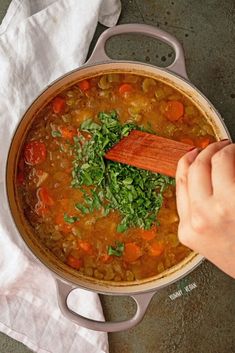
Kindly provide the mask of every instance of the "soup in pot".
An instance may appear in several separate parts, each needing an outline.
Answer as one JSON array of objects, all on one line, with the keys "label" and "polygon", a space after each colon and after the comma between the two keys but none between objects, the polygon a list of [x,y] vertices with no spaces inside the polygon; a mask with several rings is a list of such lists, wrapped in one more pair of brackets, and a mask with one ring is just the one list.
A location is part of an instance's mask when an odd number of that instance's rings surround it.
[{"label": "soup in pot", "polygon": [[216,139],[212,126],[192,102],[171,86],[151,78],[127,73],[111,73],[81,81],[62,92],[44,107],[35,117],[24,141],[19,160],[16,186],[24,214],[38,240],[64,263],[86,276],[108,281],[134,281],[157,275],[180,262],[189,255],[190,250],[179,242],[177,235],[178,221],[175,193],[175,182],[173,178],[103,159],[105,152],[133,129],[137,129],[204,148]]}]

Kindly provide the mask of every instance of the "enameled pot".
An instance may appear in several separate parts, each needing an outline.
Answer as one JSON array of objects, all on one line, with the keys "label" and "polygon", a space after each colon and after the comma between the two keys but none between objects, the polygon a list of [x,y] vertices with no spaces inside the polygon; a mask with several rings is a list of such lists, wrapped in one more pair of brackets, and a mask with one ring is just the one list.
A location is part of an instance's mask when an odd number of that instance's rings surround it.
[{"label": "enameled pot", "polygon": [[[107,30],[101,35],[88,62],[82,67],[66,74],[47,87],[31,105],[24,115],[15,132],[9,151],[6,168],[6,192],[12,217],[19,234],[23,239],[32,254],[51,271],[57,284],[58,300],[62,312],[66,317],[79,325],[90,329],[111,332],[129,329],[139,323],[143,317],[153,295],[161,288],[178,280],[187,274],[200,264],[203,259],[201,255],[192,252],[189,256],[177,265],[154,277],[134,282],[109,282],[85,277],[58,260],[55,256],[42,246],[34,235],[33,230],[27,222],[20,210],[20,205],[15,188],[15,178],[21,145],[31,125],[34,116],[55,96],[65,89],[81,80],[107,73],[120,72],[133,73],[154,78],[172,86],[190,99],[204,115],[213,127],[218,139],[231,138],[219,114],[206,98],[188,79],[186,71],[183,50],[179,42],[171,35],[152,26],[135,24],[128,24],[114,27]],[[159,68],[148,64],[136,62],[110,60],[105,51],[105,42],[111,37],[126,33],[132,33],[143,34],[160,40],[173,47],[175,54],[175,61],[166,68]],[[74,312],[68,307],[67,300],[69,293],[77,287],[109,295],[129,295],[135,300],[137,307],[135,314],[131,319],[117,322],[100,322],[86,318]]]}]

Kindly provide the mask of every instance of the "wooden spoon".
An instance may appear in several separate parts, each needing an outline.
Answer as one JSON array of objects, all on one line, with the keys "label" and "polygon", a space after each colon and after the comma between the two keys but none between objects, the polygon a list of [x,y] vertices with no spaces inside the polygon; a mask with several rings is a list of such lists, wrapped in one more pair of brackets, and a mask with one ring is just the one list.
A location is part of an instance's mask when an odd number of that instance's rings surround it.
[{"label": "wooden spoon", "polygon": [[158,173],[164,174],[168,176],[175,177],[176,170],[179,159],[186,153],[195,148],[194,146],[173,140],[161,137],[148,133],[136,130],[132,130],[128,136],[123,138],[120,142],[113,146],[105,155],[106,159],[126,164],[143,169]]}]

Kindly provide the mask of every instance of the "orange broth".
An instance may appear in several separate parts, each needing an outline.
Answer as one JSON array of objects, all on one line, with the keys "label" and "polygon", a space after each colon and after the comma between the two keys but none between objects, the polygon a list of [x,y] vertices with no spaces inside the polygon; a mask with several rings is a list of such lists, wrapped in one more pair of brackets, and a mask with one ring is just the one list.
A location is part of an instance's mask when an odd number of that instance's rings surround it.
[{"label": "orange broth", "polygon": [[[80,130],[82,123],[90,118],[98,124],[98,113],[116,110],[121,124],[131,122],[161,136],[184,142],[203,148],[216,139],[212,127],[192,102],[172,87],[147,77],[129,74],[119,74],[111,73],[79,82],[54,98],[35,118],[24,142],[18,167],[17,186],[25,216],[40,241],[63,262],[86,276],[109,281],[132,281],[150,277],[158,274],[180,262],[189,255],[190,250],[180,243],[177,236],[178,222],[174,185],[168,186],[163,193],[163,202],[155,221],[151,225],[150,230],[139,227],[130,227],[122,233],[116,230],[123,216],[118,210],[111,210],[108,215],[104,215],[104,205],[108,204],[108,200],[103,200],[103,205],[92,212],[83,212],[75,207],[76,203],[84,203],[84,190],[90,192],[93,186],[83,186],[83,190],[71,186],[74,156],[75,137],[82,137],[81,148],[92,138],[92,133]],[[119,243],[119,254],[110,254],[110,247],[117,248]]]}]

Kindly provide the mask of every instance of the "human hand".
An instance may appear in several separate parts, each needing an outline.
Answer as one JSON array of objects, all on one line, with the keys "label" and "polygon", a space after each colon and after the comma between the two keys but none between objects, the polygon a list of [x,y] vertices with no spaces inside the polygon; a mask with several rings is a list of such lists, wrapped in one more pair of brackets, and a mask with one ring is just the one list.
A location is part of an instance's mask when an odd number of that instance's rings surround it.
[{"label": "human hand", "polygon": [[177,206],[180,219],[178,232],[179,240],[185,245],[204,256],[227,274],[235,278],[235,145],[226,140],[213,143],[199,153],[199,149],[194,149],[181,158],[178,164],[176,175],[176,190]]}]

